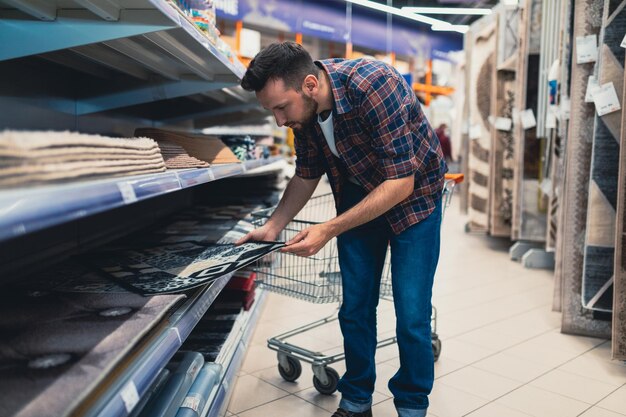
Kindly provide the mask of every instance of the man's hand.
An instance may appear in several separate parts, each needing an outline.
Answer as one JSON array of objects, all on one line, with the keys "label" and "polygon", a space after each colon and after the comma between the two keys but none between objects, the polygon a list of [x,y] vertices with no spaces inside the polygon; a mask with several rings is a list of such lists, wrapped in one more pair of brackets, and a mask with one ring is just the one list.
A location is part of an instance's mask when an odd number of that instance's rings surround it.
[{"label": "man's hand", "polygon": [[292,239],[285,244],[288,245],[280,250],[284,252],[292,253],[299,256],[306,257],[314,255],[331,239],[335,237],[326,223],[322,223],[305,229],[300,232]]},{"label": "man's hand", "polygon": [[273,231],[267,224],[263,226],[250,232],[240,239],[234,244],[237,246],[249,241],[275,241],[280,233]]}]

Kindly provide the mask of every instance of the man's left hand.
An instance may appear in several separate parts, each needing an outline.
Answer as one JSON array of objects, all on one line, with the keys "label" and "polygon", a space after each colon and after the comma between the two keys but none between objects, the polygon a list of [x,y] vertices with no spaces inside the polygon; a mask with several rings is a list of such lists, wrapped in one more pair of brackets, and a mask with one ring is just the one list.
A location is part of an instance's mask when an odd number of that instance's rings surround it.
[{"label": "man's left hand", "polygon": [[322,223],[305,229],[300,232],[292,239],[286,243],[287,246],[280,250],[284,252],[292,253],[299,256],[306,257],[314,255],[322,249],[328,241],[334,237],[327,225]]}]

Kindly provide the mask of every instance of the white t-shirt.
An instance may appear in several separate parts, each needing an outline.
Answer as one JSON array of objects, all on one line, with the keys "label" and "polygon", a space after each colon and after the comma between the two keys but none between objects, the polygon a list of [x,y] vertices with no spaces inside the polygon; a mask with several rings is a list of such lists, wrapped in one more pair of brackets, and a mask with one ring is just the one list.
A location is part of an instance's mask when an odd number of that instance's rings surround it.
[{"label": "white t-shirt", "polygon": [[[331,151],[339,159],[339,154],[337,150],[335,140],[334,134],[333,115],[331,111],[330,114],[324,121],[319,113],[317,120],[320,127]],[[359,181],[353,176],[351,176],[347,179],[351,182],[355,184],[360,185]]]},{"label": "white t-shirt", "polygon": [[319,113],[318,115],[318,122],[331,151],[339,159],[339,155],[336,147],[334,135],[333,115],[331,111],[329,116],[324,121]]}]

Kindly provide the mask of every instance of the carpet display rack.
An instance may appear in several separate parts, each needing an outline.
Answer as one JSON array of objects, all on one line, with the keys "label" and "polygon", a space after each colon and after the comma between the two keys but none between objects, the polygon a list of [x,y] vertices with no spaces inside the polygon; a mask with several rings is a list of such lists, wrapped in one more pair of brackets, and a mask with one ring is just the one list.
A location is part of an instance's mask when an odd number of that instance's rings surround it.
[{"label": "carpet display rack", "polygon": [[[626,306],[624,300],[624,165],[624,96],[624,56],[626,49],[626,0],[520,0],[515,6],[497,5],[491,14],[473,22],[465,36],[465,61],[457,66],[465,69],[464,97],[462,163],[469,180],[469,192],[462,194],[461,209],[469,215],[466,232],[487,234],[494,238],[510,238],[510,258],[529,268],[554,269],[553,310],[562,313],[561,332],[613,340],[612,359],[626,360]],[[487,37],[489,28],[496,25],[496,66],[492,68],[479,62],[488,49],[478,41]],[[496,80],[497,87],[491,92],[477,80],[477,73],[488,80]],[[487,131],[493,139],[489,149],[482,137]],[[487,156],[479,166],[476,158],[481,152]]]}]

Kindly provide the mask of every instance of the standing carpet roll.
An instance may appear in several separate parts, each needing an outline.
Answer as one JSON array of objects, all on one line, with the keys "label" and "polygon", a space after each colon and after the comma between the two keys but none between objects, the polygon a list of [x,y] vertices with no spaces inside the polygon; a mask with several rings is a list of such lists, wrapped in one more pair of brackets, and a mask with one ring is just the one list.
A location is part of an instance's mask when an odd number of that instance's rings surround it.
[{"label": "standing carpet roll", "polygon": [[[585,102],[585,94],[589,76],[593,74],[594,63],[578,64],[572,59],[570,98],[571,102],[570,125],[567,142],[567,169],[568,175],[564,192],[563,204],[562,255],[562,331],[565,333],[610,338],[610,323],[596,319],[593,312],[582,308],[582,283],[584,252],[584,241],[587,218],[587,210],[593,130],[593,124],[588,122],[594,118],[595,110],[593,104]],[[602,22],[603,0],[575,0],[573,33],[574,37],[598,34]],[[576,57],[576,45],[574,41],[572,56]]]},{"label": "standing carpet roll", "polygon": [[[593,140],[588,202],[582,294],[583,307],[591,310],[611,312],[613,300],[615,224],[620,145],[622,110],[601,116],[595,115],[595,126]],[[598,81],[600,85],[612,82],[617,92],[623,91],[625,48],[620,47],[626,28],[626,1],[622,0],[617,8],[611,14],[609,6],[615,1],[606,1],[603,19],[603,36],[599,51],[599,62]]]}]

